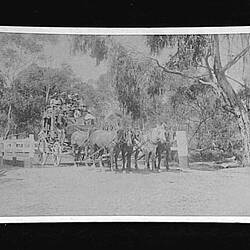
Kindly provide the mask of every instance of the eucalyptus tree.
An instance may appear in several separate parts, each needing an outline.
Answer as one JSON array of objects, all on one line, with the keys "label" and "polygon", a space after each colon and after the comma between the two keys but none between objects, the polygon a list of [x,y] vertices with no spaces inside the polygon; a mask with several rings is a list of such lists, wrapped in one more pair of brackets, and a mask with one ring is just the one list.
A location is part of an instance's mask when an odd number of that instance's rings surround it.
[{"label": "eucalyptus tree", "polygon": [[[249,99],[247,95],[243,99],[238,93],[239,89],[244,89],[247,94],[248,87],[247,68],[249,65],[249,34],[239,34],[223,35],[213,34],[211,35],[154,35],[146,36],[146,44],[151,50],[151,56],[144,56],[151,62],[147,65],[151,65],[148,69],[155,66],[161,69],[165,74],[179,76],[199,84],[212,86],[214,92],[223,103],[223,108],[229,113],[234,115],[242,138],[244,152],[243,155],[243,162],[245,166],[250,166],[250,138]],[[80,52],[87,53],[96,59],[98,64],[103,60],[113,58],[118,54],[113,53],[121,48],[113,42],[112,36],[75,36],[72,43],[74,52]],[[165,62],[161,63],[154,55],[159,54],[163,49],[174,51],[173,55],[167,56]],[[134,76],[129,81],[136,97],[138,89],[134,88]],[[139,104],[135,102],[132,107],[138,110]],[[133,64],[132,72],[138,71],[140,67],[136,68]],[[125,99],[124,90],[119,90]],[[126,103],[127,107],[130,107],[130,99]],[[116,77],[121,78],[118,73],[116,70]],[[123,65],[130,63],[126,61]],[[234,85],[238,85],[237,89]]]},{"label": "eucalyptus tree", "polygon": [[[199,35],[157,36],[147,36],[147,45],[150,47],[153,54],[158,54],[163,48],[176,48],[175,54],[162,65],[155,59],[156,64],[168,74],[174,74],[191,79],[200,84],[213,86],[214,91],[223,102],[223,107],[230,113],[234,115],[242,137],[244,151],[243,158],[243,162],[245,166],[250,166],[250,131],[249,108],[249,102],[241,98],[238,92],[238,88],[249,89],[248,81],[245,69],[248,65],[249,49],[249,34],[231,35],[216,35]],[[203,69],[203,74],[199,75],[192,75],[185,72],[191,69],[196,69],[196,73],[202,71],[197,69]],[[237,77],[240,74],[242,81],[240,81],[230,74],[238,68]],[[237,89],[235,83],[239,85]],[[238,70],[242,67],[242,71]],[[239,40],[241,42],[239,47]]]},{"label": "eucalyptus tree", "polygon": [[162,70],[151,60],[133,50],[127,48],[115,40],[114,37],[106,36],[75,36],[72,40],[73,53],[81,53],[88,54],[92,57],[96,58],[97,65],[106,60],[108,64],[108,73],[111,84],[114,89],[115,96],[119,104],[124,116],[129,115],[133,122],[144,123],[149,115],[152,115],[157,112],[156,97],[157,96],[163,93],[162,82],[163,84]]},{"label": "eucalyptus tree", "polygon": [[38,62],[43,52],[44,46],[47,42],[55,44],[57,41],[57,36],[53,35],[24,34],[14,33],[0,33],[0,74],[3,81],[2,89],[4,93],[1,104],[1,111],[7,114],[7,124],[5,136],[6,137],[10,131],[11,127],[16,126],[13,119],[13,107],[12,102],[15,101],[12,94],[14,90],[14,83],[17,79],[19,74],[28,67],[34,63]]}]

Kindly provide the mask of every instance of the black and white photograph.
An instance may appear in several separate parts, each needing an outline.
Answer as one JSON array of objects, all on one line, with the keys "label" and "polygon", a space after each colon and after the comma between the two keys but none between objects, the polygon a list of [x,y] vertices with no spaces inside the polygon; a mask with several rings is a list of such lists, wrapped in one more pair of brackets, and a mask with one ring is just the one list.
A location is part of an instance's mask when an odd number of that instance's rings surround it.
[{"label": "black and white photograph", "polygon": [[47,28],[6,28],[0,27],[0,218],[19,217],[67,216],[71,217],[112,216],[148,216],[170,217],[197,216],[250,216],[250,28],[198,28],[121,29]]}]

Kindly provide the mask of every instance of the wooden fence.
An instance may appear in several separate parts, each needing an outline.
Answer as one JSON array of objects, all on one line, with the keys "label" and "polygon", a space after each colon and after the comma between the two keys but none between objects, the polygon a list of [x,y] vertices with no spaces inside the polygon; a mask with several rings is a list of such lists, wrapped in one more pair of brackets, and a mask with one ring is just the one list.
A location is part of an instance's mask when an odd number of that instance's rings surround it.
[{"label": "wooden fence", "polygon": [[[0,166],[7,165],[17,166],[28,167],[32,166],[36,161],[36,155],[37,143],[34,139],[34,135],[30,134],[28,138],[21,139],[16,136],[5,140],[0,138]],[[172,146],[171,151],[178,151],[178,156],[179,164],[181,168],[188,168],[188,147],[187,136],[186,131],[176,131],[176,136],[175,145]]]},{"label": "wooden fence", "polygon": [[1,166],[6,165],[18,166],[27,167],[32,166],[33,162],[34,162],[35,152],[37,145],[36,141],[34,139],[34,135],[30,133],[29,137],[21,139],[16,136],[11,137],[13,138],[4,139],[0,138],[0,154]]}]

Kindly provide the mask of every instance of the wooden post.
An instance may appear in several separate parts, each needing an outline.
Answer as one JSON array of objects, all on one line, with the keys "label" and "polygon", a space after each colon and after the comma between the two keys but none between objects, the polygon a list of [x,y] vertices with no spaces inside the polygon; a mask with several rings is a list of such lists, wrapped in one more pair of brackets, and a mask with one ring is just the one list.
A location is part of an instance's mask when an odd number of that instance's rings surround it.
[{"label": "wooden post", "polygon": [[30,134],[29,137],[29,167],[32,167],[33,165],[34,158],[35,154],[35,145],[34,134]]},{"label": "wooden post", "polygon": [[18,135],[13,135],[11,139],[13,140],[12,145],[12,162],[13,166],[17,166],[17,154],[16,156],[17,143]]},{"label": "wooden post", "polygon": [[176,131],[177,149],[178,150],[179,166],[182,168],[187,168],[189,167],[188,158],[188,145],[186,131]]},{"label": "wooden post", "polygon": [[32,134],[31,133],[27,139],[29,147],[27,148],[29,149],[25,149],[28,151],[28,156],[24,161],[24,167],[31,167],[33,166],[34,154],[35,148],[35,144],[34,135]]},{"label": "wooden post", "polygon": [[30,158],[33,158],[34,157],[35,149],[35,143],[34,136],[35,135],[31,134],[29,136],[30,145],[29,150]]},{"label": "wooden post", "polygon": [[3,163],[4,153],[4,144],[2,138],[0,138],[0,167],[3,167]]},{"label": "wooden post", "polygon": [[4,166],[3,162],[4,163],[3,159],[4,157],[4,152],[1,152],[0,161],[0,167],[3,167]]}]

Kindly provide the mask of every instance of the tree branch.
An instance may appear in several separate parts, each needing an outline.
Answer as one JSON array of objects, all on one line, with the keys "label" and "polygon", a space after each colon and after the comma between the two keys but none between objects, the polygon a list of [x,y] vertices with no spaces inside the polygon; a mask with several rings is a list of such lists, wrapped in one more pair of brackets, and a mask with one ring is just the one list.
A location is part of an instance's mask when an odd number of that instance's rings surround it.
[{"label": "tree branch", "polygon": [[150,59],[156,62],[157,66],[161,68],[161,70],[162,68],[164,72],[177,75],[181,76],[185,78],[192,79],[196,79],[200,77],[198,77],[190,76],[179,71],[176,71],[170,70],[160,64],[158,60],[154,58],[150,57],[147,57]]},{"label": "tree branch", "polygon": [[223,67],[221,71],[222,72],[224,73],[236,63],[249,51],[250,47],[250,46],[248,46],[243,50],[236,56]]},{"label": "tree branch", "polygon": [[150,57],[147,57],[150,59],[156,62],[157,66],[161,68],[165,72],[171,74],[173,74],[181,76],[185,78],[192,79],[192,80],[196,80],[200,83],[204,85],[208,85],[213,87],[213,88],[217,89],[216,85],[215,83],[210,81],[210,82],[202,80],[201,78],[209,74],[198,76],[191,76],[186,74],[179,71],[176,71],[170,70],[160,64],[158,60],[154,58]]},{"label": "tree branch", "polygon": [[196,129],[191,138],[189,139],[188,144],[189,145],[194,137],[198,132],[202,124],[204,123],[212,117],[213,116],[208,116],[210,117],[207,117],[202,120],[201,120]]},{"label": "tree branch", "polygon": [[231,80],[232,80],[237,83],[242,87],[245,88],[246,86],[246,85],[235,79],[227,75],[224,75]]},{"label": "tree branch", "polygon": [[236,114],[233,109],[232,109],[229,107],[225,105],[223,105],[222,107],[228,114],[228,112],[234,115],[235,117],[236,115]]},{"label": "tree branch", "polygon": [[211,52],[210,49],[207,53],[207,55],[205,57],[205,61],[206,67],[208,70],[210,78],[210,80],[213,80],[213,70],[209,63],[209,60],[208,62],[210,55],[211,57]]}]

